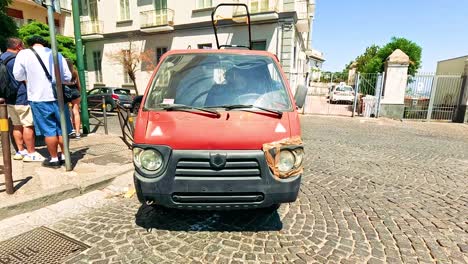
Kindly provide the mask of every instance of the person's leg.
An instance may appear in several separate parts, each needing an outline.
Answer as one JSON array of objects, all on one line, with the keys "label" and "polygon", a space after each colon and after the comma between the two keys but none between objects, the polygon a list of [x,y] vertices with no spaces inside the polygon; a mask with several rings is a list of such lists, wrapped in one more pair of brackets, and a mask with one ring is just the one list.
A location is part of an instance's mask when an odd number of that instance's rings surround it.
[{"label": "person's leg", "polygon": [[15,160],[19,160],[23,158],[22,154],[26,154],[25,151],[23,144],[24,144],[23,137],[23,128],[21,123],[20,116],[18,110],[15,105],[7,105],[7,109],[9,117],[11,120],[13,127],[13,133],[12,133],[16,146],[17,144],[18,153],[15,154],[14,158]]},{"label": "person's leg", "polygon": [[24,142],[27,148],[28,153],[35,153],[35,139],[34,130],[33,126],[26,126],[28,127],[23,127],[23,136]]},{"label": "person's leg", "polygon": [[45,138],[45,142],[49,153],[51,157],[51,160],[58,159],[58,149],[59,141],[57,136],[46,136]]},{"label": "person's leg", "polygon": [[[70,114],[70,110],[68,105],[66,102],[64,106],[64,111],[66,126],[67,131],[66,132],[69,136],[73,131],[73,127]],[[58,128],[61,129],[60,122],[60,112],[58,106],[58,102],[56,102],[56,112],[55,112],[57,123]],[[57,135],[61,135],[61,131],[60,133]],[[55,106],[54,107],[55,109]]]},{"label": "person's leg", "polygon": [[80,98],[76,98],[78,99],[73,100],[73,116],[75,128],[76,134],[78,137],[80,134],[81,123],[80,112]]},{"label": "person's leg", "polygon": [[13,132],[13,137],[17,146],[19,152],[23,152],[25,150],[23,144],[24,144],[23,137],[23,127],[20,125],[14,125]]},{"label": "person's leg", "polygon": [[[52,102],[31,102],[31,108],[34,119],[34,123],[37,130],[45,137],[45,141],[50,157],[49,159],[43,161],[43,166],[56,168],[61,166],[57,156],[58,141],[57,137],[58,133],[56,126],[57,120],[56,121],[55,108]],[[40,155],[34,155],[35,157]]]},{"label": "person's leg", "polygon": [[28,104],[23,106],[17,106],[17,108],[21,109],[20,118],[21,123],[23,127],[22,129],[23,133],[22,132],[23,140],[24,142],[28,151],[28,153],[35,153],[35,139],[33,123],[33,117],[31,108]]}]

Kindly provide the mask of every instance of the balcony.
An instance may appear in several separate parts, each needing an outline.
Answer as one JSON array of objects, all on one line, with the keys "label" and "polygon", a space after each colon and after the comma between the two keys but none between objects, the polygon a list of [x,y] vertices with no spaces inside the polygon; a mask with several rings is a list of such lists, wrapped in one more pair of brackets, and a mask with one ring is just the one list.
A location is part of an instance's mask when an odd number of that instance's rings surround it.
[{"label": "balcony", "polygon": [[140,31],[150,33],[159,32],[170,31],[174,30],[174,10],[170,9],[159,9],[161,10],[156,10],[144,11],[140,13]]},{"label": "balcony", "polygon": [[[251,21],[274,20],[279,18],[278,12],[279,12],[278,4],[278,0],[249,0],[245,2],[249,8],[250,16]],[[235,7],[233,17],[240,17],[245,16],[246,12],[244,7]]]},{"label": "balcony", "polygon": [[103,38],[103,21],[91,20],[87,21],[81,21],[81,30],[82,38],[86,40]]},{"label": "balcony", "polygon": [[60,5],[61,9],[67,11],[67,12],[71,12],[72,10],[72,5],[71,0],[60,0]]}]

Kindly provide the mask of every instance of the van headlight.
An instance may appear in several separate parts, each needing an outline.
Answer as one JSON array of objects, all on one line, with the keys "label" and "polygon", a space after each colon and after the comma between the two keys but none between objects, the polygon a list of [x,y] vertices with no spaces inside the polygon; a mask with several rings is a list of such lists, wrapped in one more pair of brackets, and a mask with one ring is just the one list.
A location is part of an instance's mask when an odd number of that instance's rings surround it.
[{"label": "van headlight", "polygon": [[295,157],[293,153],[291,151],[287,150],[282,150],[281,152],[280,150],[280,155],[278,164],[278,168],[280,171],[281,172],[285,173],[293,169],[295,164]]},{"label": "van headlight", "polygon": [[135,165],[140,168],[143,169],[153,172],[158,170],[162,168],[163,162],[163,158],[160,152],[156,150],[150,149],[148,149],[144,150],[139,148],[135,148],[133,149],[134,161]]},{"label": "van headlight", "polygon": [[300,168],[298,167],[302,166],[304,154],[304,152],[303,148],[298,148],[293,151],[293,152],[295,159],[294,169],[295,168]]}]

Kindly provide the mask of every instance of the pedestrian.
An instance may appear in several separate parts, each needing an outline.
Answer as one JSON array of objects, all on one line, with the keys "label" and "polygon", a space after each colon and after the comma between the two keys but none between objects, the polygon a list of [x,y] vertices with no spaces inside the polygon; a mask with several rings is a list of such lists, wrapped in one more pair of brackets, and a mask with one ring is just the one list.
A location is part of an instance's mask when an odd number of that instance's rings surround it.
[{"label": "pedestrian", "polygon": [[[35,35],[27,38],[27,43],[30,49],[25,49],[18,53],[13,71],[16,80],[21,81],[26,81],[27,87],[27,93],[33,115],[36,133],[44,136],[47,147],[50,157],[43,161],[42,165],[46,167],[59,168],[64,160],[63,149],[64,151],[62,133],[60,122],[60,116],[59,107],[57,99],[56,82],[52,52],[48,47],[48,42],[40,36]],[[62,76],[61,77],[63,82],[69,82],[71,78],[71,74],[68,67],[64,67],[66,60],[59,52],[58,57]],[[59,157],[58,145],[63,153]]]},{"label": "pedestrian", "polygon": [[[77,140],[81,138],[80,127],[81,129],[80,107],[80,97],[76,98],[71,101],[72,107],[72,111],[71,118],[73,125],[73,129],[70,136],[74,136]],[[81,88],[79,80],[78,72],[74,66],[72,61],[68,59],[65,61],[67,61],[68,67],[72,75],[71,82],[65,84],[70,87],[72,89],[76,89],[81,95]]]},{"label": "pedestrian", "polygon": [[5,53],[1,54],[0,58],[6,65],[10,86],[10,93],[12,96],[6,99],[8,113],[13,125],[13,137],[17,147],[17,151],[13,158],[15,160],[21,160],[28,162],[38,161],[42,162],[45,158],[35,150],[35,139],[33,123],[33,116],[28,101],[26,86],[25,82],[16,80],[13,75],[13,68],[16,60],[16,56],[24,47],[22,40],[18,38],[7,38],[7,49]]}]

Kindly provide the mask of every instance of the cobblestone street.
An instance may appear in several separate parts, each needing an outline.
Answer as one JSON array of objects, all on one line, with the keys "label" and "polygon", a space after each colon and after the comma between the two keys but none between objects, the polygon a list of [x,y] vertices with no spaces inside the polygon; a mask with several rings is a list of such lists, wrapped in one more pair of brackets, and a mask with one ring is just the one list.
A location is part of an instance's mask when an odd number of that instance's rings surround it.
[{"label": "cobblestone street", "polygon": [[468,263],[468,126],[459,124],[402,122],[398,121],[307,116],[302,118],[303,134],[306,146],[305,172],[299,198],[295,203],[282,205],[276,214],[257,211],[225,212],[200,212],[161,210],[139,205],[137,198],[128,199],[116,197],[107,200],[102,207],[94,209],[87,213],[51,224],[49,227],[90,245],[90,249],[71,259],[70,263],[327,263]]}]

